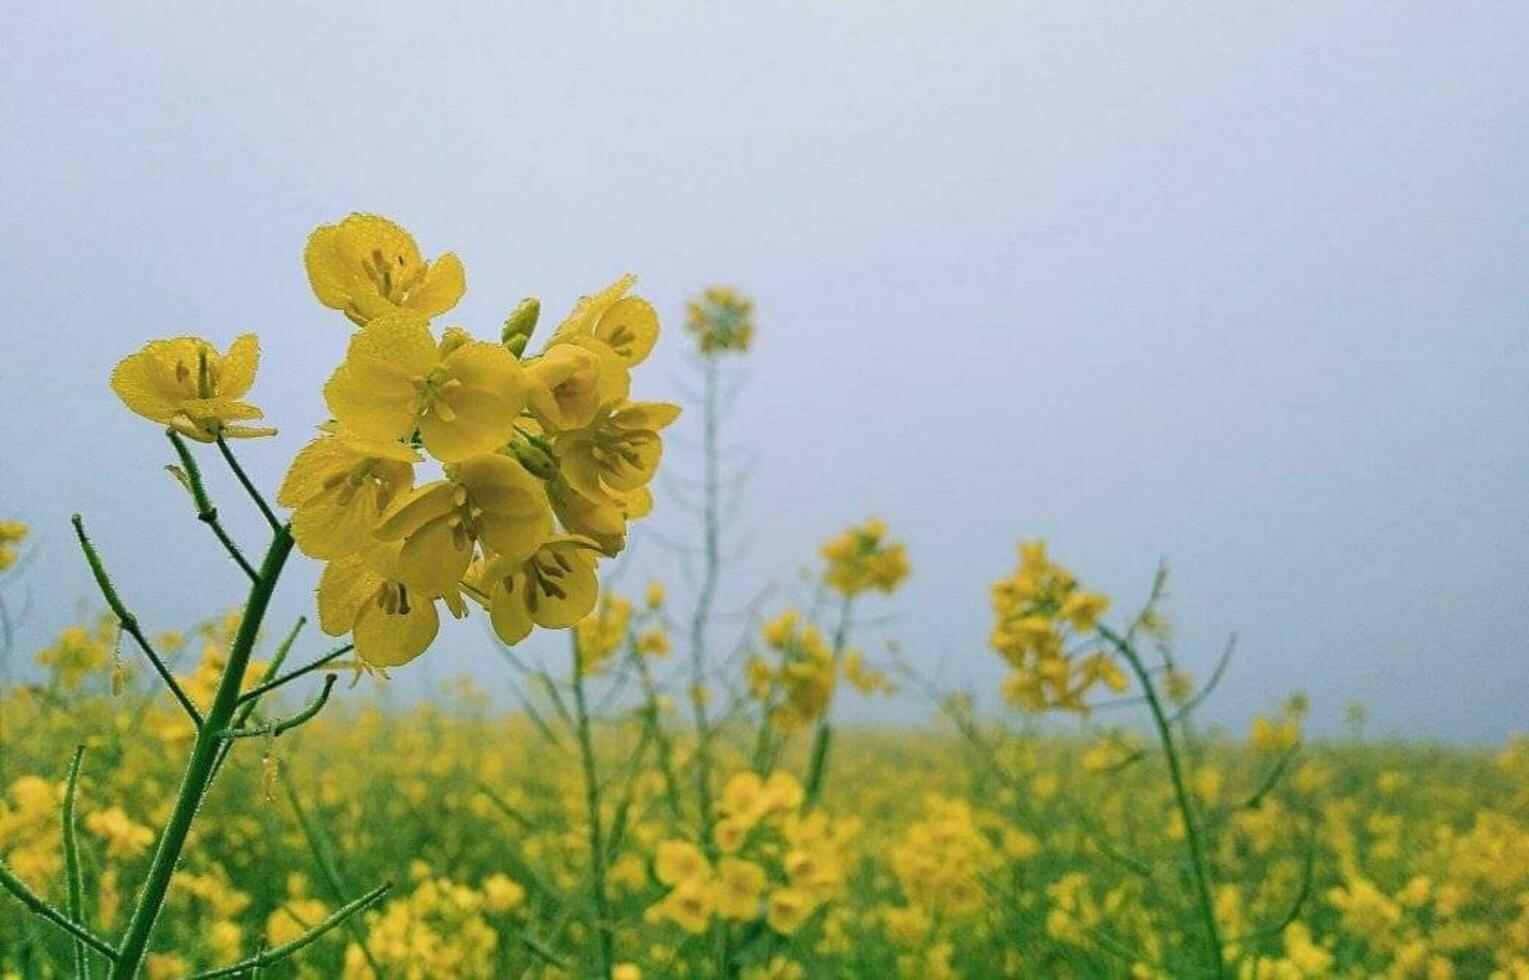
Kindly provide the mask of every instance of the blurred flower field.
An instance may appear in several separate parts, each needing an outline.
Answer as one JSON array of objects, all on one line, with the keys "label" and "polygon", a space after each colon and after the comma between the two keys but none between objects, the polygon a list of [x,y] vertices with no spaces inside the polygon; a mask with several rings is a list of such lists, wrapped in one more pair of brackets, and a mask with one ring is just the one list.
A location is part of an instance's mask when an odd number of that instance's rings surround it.
[{"label": "blurred flower field", "polygon": [[[1113,601],[1062,561],[1066,543],[1020,540],[1014,565],[992,584],[989,650],[1007,676],[994,692],[940,690],[893,644],[872,656],[869,636],[918,560],[885,522],[869,518],[825,542],[798,587],[751,604],[742,626],[716,609],[734,486],[723,449],[730,369],[757,334],[752,301],[733,288],[709,287],[685,311],[699,381],[695,540],[680,543],[699,575],[683,600],[659,582],[613,584],[612,564],[659,500],[650,490],[681,405],[633,400],[634,372],[660,340],[659,317],[626,276],[580,300],[543,341],[538,300],[522,300],[490,339],[434,324],[466,291],[465,267],[451,252],[427,261],[402,227],[368,214],[315,230],[303,258],[314,296],[354,333],[323,394],[330,415],[294,457],[272,503],[242,468],[229,439],[275,437],[253,401],[259,339],[163,338],[126,357],[110,380],[127,409],[165,429],[171,474],[190,504],[178,547],[221,547],[250,581],[243,605],[171,633],[138,621],[129,602],[153,584],[117,582],[77,515],[74,535],[106,611],[31,651],[17,650],[5,590],[23,574],[28,527],[0,521],[0,609],[8,683],[0,709],[0,976],[35,977],[948,977],[1529,978],[1529,735],[1495,749],[1382,742],[1367,736],[1364,706],[1350,705],[1346,738],[1307,739],[1308,697],[1296,692],[1236,735],[1206,722],[1201,709],[1233,663],[1230,645],[1210,675],[1196,678],[1175,656],[1164,568],[1136,609]],[[476,607],[487,668],[414,703],[390,697],[387,685]],[[201,469],[221,462],[271,530],[258,562],[224,529]],[[293,551],[324,564],[310,625],[267,621],[267,604]],[[843,724],[843,702],[901,692],[923,698],[927,720],[899,729]],[[538,629],[567,638],[562,658],[530,657],[521,643]]]}]

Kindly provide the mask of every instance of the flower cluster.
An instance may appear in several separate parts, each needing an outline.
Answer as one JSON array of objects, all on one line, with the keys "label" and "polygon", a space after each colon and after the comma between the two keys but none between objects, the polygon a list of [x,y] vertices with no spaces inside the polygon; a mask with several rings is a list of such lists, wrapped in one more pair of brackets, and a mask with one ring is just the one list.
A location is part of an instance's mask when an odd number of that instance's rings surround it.
[{"label": "flower cluster", "polygon": [[775,666],[758,654],[751,657],[745,667],[750,697],[763,704],[766,715],[775,729],[786,734],[800,730],[821,716],[832,699],[838,670],[833,649],[815,626],[802,624],[799,616],[794,610],[787,610],[762,626],[762,639],[778,661]]},{"label": "flower cluster", "polygon": [[687,329],[696,337],[699,348],[703,354],[746,351],[751,343],[755,328],[753,317],[753,301],[741,293],[729,287],[712,286],[687,303]]},{"label": "flower cluster", "polygon": [[776,771],[764,780],[755,772],[742,772],[729,779],[717,804],[721,818],[715,834],[719,856],[714,865],[699,846],[684,840],[664,840],[657,845],[653,875],[670,890],[646,912],[649,923],[672,922],[693,935],[704,932],[712,918],[742,922],[763,919],[771,930],[785,936],[795,932],[843,888],[846,870],[843,845],[859,831],[855,822],[835,821],[821,813],[799,814],[804,795],[801,785],[785,771]]},{"label": "flower cluster", "polygon": [[599,672],[627,639],[631,625],[633,609],[631,603],[619,595],[608,594],[601,596],[596,609],[579,621],[574,628],[577,654],[577,671],[586,676]]},{"label": "flower cluster", "polygon": [[823,545],[820,553],[826,563],[825,582],[843,596],[852,597],[873,588],[888,594],[895,591],[910,572],[905,545],[886,540],[887,530],[885,523],[873,518],[862,525],[849,528]]},{"label": "flower cluster", "polygon": [[987,895],[984,879],[1003,865],[1003,855],[980,825],[977,814],[966,800],[930,795],[925,802],[925,818],[909,825],[902,840],[891,849],[891,864],[910,907],[934,919],[968,916],[984,907]]},{"label": "flower cluster", "polygon": [[[439,629],[438,601],[459,618],[466,614],[463,593],[489,609],[494,630],[509,645],[522,641],[534,627],[571,628],[596,605],[596,558],[622,550],[628,520],[647,514],[652,502],[647,489],[663,450],[658,432],[678,417],[678,406],[630,401],[630,369],[645,360],[658,336],[658,316],[645,300],[627,294],[635,280],[629,276],[580,301],[536,357],[523,354],[540,306],[522,303],[498,343],[476,339],[457,326],[435,334],[429,319],[451,309],[466,289],[462,265],[452,254],[425,262],[407,231],[376,215],[355,215],[312,234],[304,259],[316,297],[358,325],[345,358],[323,389],[332,418],[294,460],[277,499],[294,510],[291,527],[299,549],[327,563],[319,588],[320,624],[332,636],[351,632],[361,660],[380,667],[407,663],[430,645]],[[441,465],[441,478],[415,485],[416,468],[428,455]]]},{"label": "flower cluster", "polygon": [[105,668],[109,663],[116,634],[115,624],[104,619],[94,630],[81,625],[68,626],[61,631],[53,644],[39,651],[35,658],[37,663],[48,669],[62,689],[72,692],[90,675]]},{"label": "flower cluster", "polygon": [[2,520],[0,524],[0,571],[7,570],[15,564],[17,557],[17,545],[23,541],[28,533],[28,526],[22,522],[11,520]]},{"label": "flower cluster", "polygon": [[991,595],[995,624],[989,641],[1013,670],[1002,686],[1005,697],[1016,706],[1033,712],[1052,708],[1085,711],[1087,694],[1099,683],[1118,693],[1128,685],[1124,674],[1110,653],[1102,649],[1077,657],[1068,645],[1087,641],[1096,630],[1099,618],[1110,606],[1107,596],[1081,589],[1072,573],[1049,558],[1043,540],[1020,544],[1020,564],[1014,573],[992,585]]}]

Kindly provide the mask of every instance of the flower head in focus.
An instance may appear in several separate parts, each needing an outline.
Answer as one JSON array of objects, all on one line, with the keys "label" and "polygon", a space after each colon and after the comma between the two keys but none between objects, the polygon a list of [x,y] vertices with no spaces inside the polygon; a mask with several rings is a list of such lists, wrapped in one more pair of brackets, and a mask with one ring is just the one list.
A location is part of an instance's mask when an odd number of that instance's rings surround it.
[{"label": "flower head in focus", "polygon": [[220,437],[260,437],[274,434],[274,429],[234,424],[264,417],[260,409],[242,400],[253,385],[259,358],[259,345],[255,334],[246,334],[236,338],[224,354],[204,340],[192,336],[153,341],[118,364],[110,377],[113,390],[133,412],[200,442],[211,442]]},{"label": "flower head in focus", "polygon": [[385,315],[406,309],[429,319],[451,310],[466,292],[465,271],[457,256],[447,252],[433,261],[424,261],[412,236],[401,227],[381,216],[357,213],[349,216],[337,224],[318,227],[311,235],[304,252],[304,262],[313,291],[323,305],[341,311],[358,326]]}]

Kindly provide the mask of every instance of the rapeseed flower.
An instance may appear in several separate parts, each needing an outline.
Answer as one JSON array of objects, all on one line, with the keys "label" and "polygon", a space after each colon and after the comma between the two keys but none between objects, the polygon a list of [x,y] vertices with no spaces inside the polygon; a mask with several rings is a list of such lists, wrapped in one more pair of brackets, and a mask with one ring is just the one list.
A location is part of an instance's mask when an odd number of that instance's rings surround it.
[{"label": "rapeseed flower", "polygon": [[200,442],[211,442],[220,437],[243,438],[273,435],[274,429],[234,424],[262,418],[261,409],[242,400],[253,385],[259,359],[259,341],[253,333],[235,338],[226,353],[221,353],[208,342],[194,336],[152,341],[140,351],[122,360],[112,372],[111,387],[131,411]]},{"label": "rapeseed flower", "polygon": [[452,309],[466,291],[465,272],[459,258],[447,252],[433,261],[424,261],[412,236],[397,224],[377,215],[356,213],[333,225],[321,226],[311,234],[304,252],[304,262],[313,291],[323,305],[341,311],[359,327],[390,313],[408,310],[429,319]]}]

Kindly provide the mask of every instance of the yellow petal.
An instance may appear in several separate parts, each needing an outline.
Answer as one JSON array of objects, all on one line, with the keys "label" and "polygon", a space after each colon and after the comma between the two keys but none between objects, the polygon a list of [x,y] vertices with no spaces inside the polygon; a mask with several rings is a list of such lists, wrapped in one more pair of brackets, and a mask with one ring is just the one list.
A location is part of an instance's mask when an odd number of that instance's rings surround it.
[{"label": "yellow petal", "polygon": [[517,573],[509,578],[510,588],[506,588],[504,579],[496,581],[491,592],[490,619],[496,634],[506,645],[514,645],[525,639],[531,632],[533,625],[526,603],[526,580],[523,574]]},{"label": "yellow petal", "polygon": [[430,264],[424,283],[410,292],[404,305],[429,317],[435,317],[453,308],[465,293],[466,285],[464,268],[459,258],[453,253],[444,253]]},{"label": "yellow petal", "polygon": [[363,606],[373,599],[382,582],[382,578],[368,568],[361,558],[353,555],[331,561],[321,575],[317,593],[320,629],[328,635],[339,636],[351,631]]},{"label": "yellow petal", "polygon": [[257,336],[251,332],[239,336],[231,344],[227,354],[222,357],[216,395],[228,399],[238,399],[249,391],[255,379],[259,360],[259,346]]},{"label": "yellow petal", "polygon": [[657,342],[659,331],[659,321],[656,311],[646,300],[635,296],[621,299],[612,305],[600,319],[593,333],[595,337],[605,342],[629,368],[645,360]]},{"label": "yellow petal", "polygon": [[390,613],[375,599],[364,606],[355,625],[353,636],[358,656],[367,663],[381,667],[398,666],[410,662],[426,650],[433,641],[439,631],[439,616],[432,599],[410,593],[407,598],[407,606]]},{"label": "yellow petal", "polygon": [[450,514],[455,505],[456,486],[451,481],[441,480],[422,485],[393,501],[381,519],[375,532],[379,541],[396,541],[417,532],[426,525]]}]

